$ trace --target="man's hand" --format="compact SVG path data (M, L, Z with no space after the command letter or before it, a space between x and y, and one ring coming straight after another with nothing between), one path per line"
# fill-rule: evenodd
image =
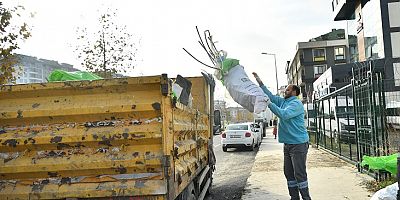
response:
M252 73L254 77L255 77L257 82L258 82L259 86L263 86L264 85L260 78L256 72L254 72Z

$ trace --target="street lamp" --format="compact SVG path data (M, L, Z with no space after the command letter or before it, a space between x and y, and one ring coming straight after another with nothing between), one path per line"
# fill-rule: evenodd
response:
M276 91L279 96L278 80L277 71L276 58L276 54L262 52L261 54L264 55L272 55L274 56L275 66L276 83Z

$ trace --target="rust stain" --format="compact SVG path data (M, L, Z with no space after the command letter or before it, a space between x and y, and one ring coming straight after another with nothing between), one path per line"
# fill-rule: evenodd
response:
M23 114L22 116L23 111L19 110L17 112L17 118L23 118Z
M32 138L28 138L27 140L24 140L24 143L25 145L29 143L34 144L36 143L36 140Z
M32 105L32 108L36 108L40 106L40 104L38 103L36 103Z
M48 172L48 175L51 177L57 177L58 175L58 173L56 172Z
M122 135L124 139L127 139L129 136L130 135L126 132L125 131Z
M5 141L1 144L4 145L11 146L12 147L16 147L17 143L18 144L20 143L16 140L14 139L9 139Z
M136 181L135 182L135 188L144 188L145 186L144 181L138 180Z
M115 171L121 174L125 174L127 171L127 170L124 166L120 165L119 167L115 168Z
M158 102L156 102L152 104L153 109L156 110L161 110L161 104Z
M61 180L61 184L71 184L71 178L69 177L62 177Z
M37 183L34 183L32 187L32 192L41 192L45 185Z
M141 164L139 165L145 164L141 161L136 161L135 164Z
M52 138L51 137L50 143L58 143L62 141L62 137L60 136L56 136Z
M70 145L63 143L58 143L57 146L57 150L59 150L71 148L71 145Z
M104 135L101 139L103 140L98 142L100 143L97 144L102 145L112 146L111 143L112 138L108 138L105 136Z

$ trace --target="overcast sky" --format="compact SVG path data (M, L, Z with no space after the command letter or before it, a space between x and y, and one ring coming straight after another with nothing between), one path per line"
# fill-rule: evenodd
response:
M252 71L257 71L267 85L275 91L275 79L274 60L273 56L261 55L262 52L275 53L277 61L279 85L287 84L285 70L286 60L292 60L296 51L297 42L305 41L328 32L334 28L344 28L344 23L334 22L331 7L331 0L251 0L247 1L239 0L203 0L199 1L189 0L149 0L143 1L133 0L127 1L71 0L65 1L43 0L19 0L15 1L5 0L5 6L11 2L23 5L27 11L35 13L35 17L29 20L32 30L32 36L21 48L18 52L27 55L73 64L75 68L82 69L73 51L75 45L76 27L81 26L91 27L96 22L99 14L98 10L108 7L118 10L117 22L127 26L128 31L135 36L136 41L140 41L137 66L127 74L132 76L143 75L157 75L168 72L169 77L174 77L178 74L185 76L199 76L202 70L212 73L213 71L196 62L182 50L183 46L203 62L211 63L197 41L196 25L202 30L209 29L218 42L216 47L228 51L228 57L239 59L250 76ZM219 86L216 96L220 99L230 95Z

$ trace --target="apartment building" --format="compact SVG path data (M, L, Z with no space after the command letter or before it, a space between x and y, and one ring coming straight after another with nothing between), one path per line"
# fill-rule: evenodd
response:
M56 61L44 59L39 59L35 57L24 55L17 55L19 62L15 67L17 77L16 82L17 84L30 83L38 83L47 82L47 78L54 69L60 69L66 71L77 71L78 69L73 68L73 66L69 64L65 63L61 63L61 64Z
M332 31L318 37L311 39L307 42L298 42L295 55L286 68L286 72L289 84L295 84L301 87L301 92L300 96L303 102L303 103L312 101L312 95L314 90L313 86L313 82L321 76L326 70L335 65L344 64L349 61L348 53L348 45L344 29L333 29Z

